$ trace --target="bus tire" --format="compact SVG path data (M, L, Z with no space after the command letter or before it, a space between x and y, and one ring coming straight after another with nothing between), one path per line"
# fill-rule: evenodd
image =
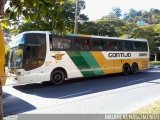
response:
M132 74L136 74L138 71L138 65L135 63L133 63L131 67L131 72Z
M63 83L65 79L65 75L64 71L60 70L54 70L51 74L51 78L50 82L53 84L54 84L58 85Z
M125 75L127 75L131 72L131 68L130 68L129 64L124 64L122 69L122 73Z

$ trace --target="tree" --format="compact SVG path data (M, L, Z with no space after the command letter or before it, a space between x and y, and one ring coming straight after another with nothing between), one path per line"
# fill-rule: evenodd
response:
M74 0L30 0L13 0L10 2L10 6L7 8L6 13L6 17L7 17L14 22L13 23L19 26L19 31L17 32L23 32L23 30L48 30L63 34L69 31L73 31L72 30L74 19L75 5ZM82 0L80 0L79 8L79 12L80 14L80 10L86 8L84 7L85 2ZM85 15L81 14L80 15L80 19L86 21L84 20L88 20L88 19Z
M153 24L158 24L160 21L160 10L156 9L150 9L150 11L144 11L140 10L142 11L137 11L133 9L130 9L128 13L126 13L123 15L123 19L128 22L135 22L136 23L138 21L145 21L146 23Z
M112 7L112 11L117 17L121 17L122 16L122 12L120 8L118 7L114 7L113 9Z
M127 38L131 38L132 37L132 33L134 30L134 29L138 27L136 23L132 22L128 22L122 27L121 27L120 31L123 37L124 35L126 39Z
M120 29L121 27L125 25L125 23L121 20L118 18L113 18L103 17L102 19L92 22L87 22L80 24L79 28L79 32L82 34L90 34L94 35L107 36L121 36Z

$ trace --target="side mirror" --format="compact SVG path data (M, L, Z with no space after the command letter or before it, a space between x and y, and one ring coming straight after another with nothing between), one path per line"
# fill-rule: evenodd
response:
M24 44L18 44L20 45L17 47L22 48L24 47Z

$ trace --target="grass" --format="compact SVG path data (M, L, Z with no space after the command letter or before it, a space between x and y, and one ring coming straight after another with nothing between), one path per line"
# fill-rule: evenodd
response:
M157 101L147 106L141 108L134 112L136 114L160 114L160 101Z
M160 65L160 61L151 61L150 64L153 65Z

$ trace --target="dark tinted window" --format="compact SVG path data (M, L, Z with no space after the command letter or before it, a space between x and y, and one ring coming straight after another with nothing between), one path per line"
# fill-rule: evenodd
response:
M105 48L105 40L101 39L93 39L92 42L92 49L95 50L104 50Z
M32 34L26 34L24 38L25 38L25 47L24 62L26 70L29 70L39 67L44 64L46 53L46 35L44 34L34 33L30 33Z
M131 41L120 41L121 45L121 50L124 51L133 51L134 49L133 42Z
M54 37L54 36L50 38L50 50L67 50L71 49L71 39L63 37Z
M147 42L136 41L135 43L134 41L134 46L136 51L148 51L147 44Z
M83 38L77 38L79 39L74 39L74 50L83 50L81 51L86 50L90 50L90 44L89 39Z
M110 51L119 51L120 49L120 42L116 40L107 40L106 43L106 49Z

